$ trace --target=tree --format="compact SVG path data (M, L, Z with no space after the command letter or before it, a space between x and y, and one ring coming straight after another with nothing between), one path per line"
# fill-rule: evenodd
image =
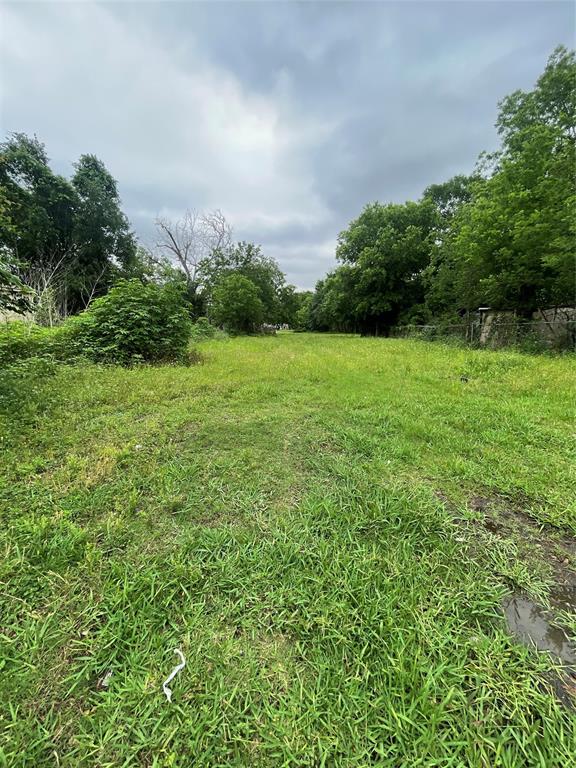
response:
M197 273L200 264L204 259L209 259L214 252L226 251L230 247L232 230L221 211L217 210L206 213L188 209L180 220L173 221L161 216L156 221L158 236L156 247L160 253L166 255L181 268L185 276L189 288L196 290L198 286Z
M14 272L10 264L5 262L0 255L0 312L4 312L9 311L21 314L31 311L33 298L30 289L26 287Z
M136 243L127 219L121 210L117 184L102 162L95 155L82 155L76 166L72 182L79 199L75 220L74 235L76 250L74 273L69 282L71 306L73 311L84 308L93 297L104 293L115 277L129 272L136 260Z
M300 332L313 330L311 319L311 309L314 293L310 291L299 293L300 301L300 306L296 313L291 327L295 330Z
M431 200L425 199L418 203L408 202L402 205L373 203L367 206L362 213L338 238L337 258L353 268L346 273L347 288L343 291L353 297L353 309L347 319L353 322L362 333L388 333L392 326L397 323L403 312L422 302L424 297L423 271L430 261L431 250L438 223L438 211Z
M258 288L258 294L263 306L266 321L271 323L278 322L280 313L280 296L285 283L285 277L275 260L264 255L259 245L247 242L239 242L227 248L220 248L213 251L210 257L202 260L198 270L198 277L209 304L216 287L222 282L224 278L232 274L242 275L251 281Z
M240 274L229 274L216 287L213 292L210 313L212 321L233 333L254 333L262 323L264 318L264 306L260 298L258 287L246 277Z
M464 206L470 203L484 181L478 173L470 176L459 175L443 183L431 185L423 191L423 199L432 201L438 214L431 250L430 262L423 272L423 281L425 288L425 303L415 311L420 314L420 321L426 321L443 314L453 314L460 308L461 302L455 283L456 271L454 260L454 248L449 244L455 218Z
M439 217L437 222L439 234L447 227L454 216L461 206L472 199L474 185L479 179L478 175L467 176L463 175L458 175L453 177L446 182L434 184L427 187L423 194L423 200L429 200L433 203L437 210Z
M299 291L292 285L283 285L279 291L279 309L278 322L287 324L291 328L301 330L306 330L309 326L309 313L313 292L311 291Z
M358 324L357 304L358 304L357 284L361 271L357 266L343 265L327 275L325 279L318 282L310 301L308 322L311 330L318 331L327 331L350 332L357 330Z
M294 327L297 313L301 305L300 295L294 285L283 285L278 292L278 311L277 320L279 323L286 324L291 327Z
M442 248L440 263L430 285L430 294L438 306L444 296L444 306L474 309L483 304L504 310L514 310L527 317L540 308L572 304L574 300L574 243L576 239L576 198L574 184L576 121L576 60L573 52L560 47L552 55L544 72L531 93L518 91L501 102L497 126L503 139L502 149L488 158L490 177L472 186L473 199L455 215Z
M0 145L0 201L4 214L0 216L0 247L6 255L4 259L14 265L16 276L35 293L34 308L39 318L43 314L51 324L53 319L83 309L94 296L105 292L113 280L126 273L135 258L136 245L125 216L121 211L116 183L101 161L92 155L83 155L77 165L72 182L52 172L44 145L35 138L17 132Z
M12 263L13 256L6 245L0 245L0 312L10 311L18 313L24 313L30 311L32 298L29 291L16 274L16 266ZM4 189L0 186L0 238L4 241L13 235L14 226L10 217L10 205Z
M56 277L68 272L75 256L74 226L79 200L73 187L66 179L53 173L50 168L44 145L35 138L30 138L21 133L14 133L0 147L0 194L2 201L3 215L0 221L0 246L6 254L3 261L12 263L15 275L21 282L36 290L39 286L56 285ZM56 305L65 305L65 296L60 289L52 299Z
M496 125L502 138L505 152L513 152L521 148L523 143L529 136L530 128L543 127L551 129L559 140L566 138L574 141L576 137L576 59L575 51L570 51L563 46L558 46L549 58L544 73L538 78L535 88L529 92L518 90L503 99L499 106L499 113Z

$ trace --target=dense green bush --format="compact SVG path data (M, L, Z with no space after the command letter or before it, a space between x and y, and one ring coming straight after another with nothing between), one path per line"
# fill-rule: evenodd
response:
M137 279L121 282L102 297L93 302L89 309L67 323L71 346L78 352L95 361L128 364L139 362L185 361L191 332L191 323L181 291L173 285L160 286L153 284L144 284Z
M45 328L29 323L14 321L2 325L0 332L0 364L4 366L21 359L37 356L44 351L51 329Z
M191 340L194 342L198 342L214 338L225 335L220 329L210 323L210 321L205 317L199 317L192 326L191 335Z
M96 300L88 310L57 327L47 328L31 323L11 322L0 327L0 365L9 366L19 361L34 358L42 358L47 360L68 361L83 357L99 362L121 363L182 361L186 358L192 327L181 292L173 286L159 286L132 280L121 282L106 295ZM204 337L212 336L215 330L205 321L198 324L198 332Z
M68 329L63 326L51 328L45 328L32 323L16 321L0 325L0 415L12 418L16 416L19 422L26 418L32 418L49 407L56 393L48 384L49 378L56 374L59 360L69 360L74 353L68 338L69 334ZM7 428L9 422L3 422L0 431Z

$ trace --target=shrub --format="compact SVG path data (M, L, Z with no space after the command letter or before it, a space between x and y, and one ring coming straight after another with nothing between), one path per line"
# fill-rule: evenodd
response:
M45 328L32 324L19 321L13 321L2 325L0 332L0 365L6 366L18 360L36 356L44 351L50 334L51 329Z
M0 325L0 365L7 366L17 361L35 357L51 358L57 360L68 360L73 351L70 347L70 330L67 324L50 328L40 326L36 324L19 321L14 321Z
M198 342L214 338L223 334L220 330L210 323L206 317L199 317L192 326L191 333L191 340L194 342Z
M66 324L70 342L76 353L81 353L95 361L128 364L139 362L165 362L185 360L191 331L191 323L186 309L181 291L173 285L159 286L152 284L144 284L138 280L121 281L104 296L98 299L83 313Z
M8 366L19 361L34 358L41 358L54 361L69 362L82 355L82 351L74 337L75 328L74 323L75 317L58 326L52 327L43 327L36 324L18 321L8 322L0 326L0 366Z

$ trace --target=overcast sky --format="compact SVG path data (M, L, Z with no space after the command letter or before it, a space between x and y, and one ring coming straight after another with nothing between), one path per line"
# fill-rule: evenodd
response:
M259 241L299 288L309 288L333 266L336 237L368 202L416 199L427 185L473 169L478 153L498 145L494 126L498 100L516 88L531 88L556 44L574 45L575 14L573 2L368 2L333 3L35 2L1 2L1 131L35 133L46 145L54 169L67 175L80 153L98 154L118 181L124 209L144 244L153 242L153 220L160 214L176 217L186 208L221 208L233 226L236 238Z

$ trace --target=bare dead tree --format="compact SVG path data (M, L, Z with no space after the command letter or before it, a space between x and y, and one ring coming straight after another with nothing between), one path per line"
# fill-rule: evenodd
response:
M67 251L57 260L52 262L48 260L42 265L35 265L28 268L22 277L24 284L31 288L34 294L32 302L32 315L37 323L52 326L67 315L67 300L66 291L68 266L67 262L70 255Z
M232 230L231 226L220 209L217 209L212 211L202 214L202 225L204 233L206 246L210 251L227 249L232 244Z
M156 223L158 234L156 247L159 252L178 264L186 275L186 279L189 285L195 284L197 270L200 262L214 251L227 248L231 243L232 231L222 212L217 210L206 213L188 209L179 221L172 221L164 217L157 218Z

